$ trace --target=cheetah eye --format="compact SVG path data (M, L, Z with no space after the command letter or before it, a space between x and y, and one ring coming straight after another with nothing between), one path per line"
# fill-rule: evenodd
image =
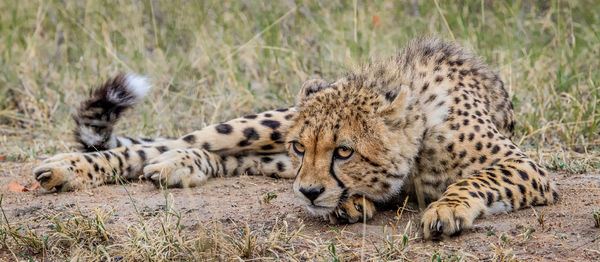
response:
M305 151L305 149L303 145L300 143L295 141L293 142L292 143L292 147L295 153L299 155L303 155Z
M350 148L345 146L341 146L341 147L336 148L334 152L334 157L337 159L343 159L341 160L347 159L352 156L353 152L353 149Z

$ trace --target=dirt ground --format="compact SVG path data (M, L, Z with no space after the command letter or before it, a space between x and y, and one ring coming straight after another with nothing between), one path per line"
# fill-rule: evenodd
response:
M411 247L406 256L422 260L437 252L444 258L449 254L457 254L468 260L490 260L494 253L511 251L518 259L531 260L584 261L600 259L600 229L594 227L592 213L600 207L600 173L577 174L555 173L551 175L561 191L561 200L557 205L529 208L515 212L477 219L473 229L464 232L461 236L436 242L424 241L418 238L419 232L413 227L415 239L410 242ZM169 189L176 207L182 212L185 225L214 220L241 228L247 223L253 228L268 227L277 218L296 226L303 220L304 226L303 233L323 240L339 236L339 230L335 230L320 217L313 217L295 200L291 187L292 180L280 180L264 177L242 177L212 179L201 187L189 189ZM27 186L34 183L31 170L37 162L18 163L10 162L0 162L0 189L5 198L2 205L10 222L34 215L38 211L51 212L62 208L76 206L84 210L96 207L114 208L114 214L108 224L135 223L138 218L122 185L109 185L84 191L63 193L49 193L39 189L29 192L12 192L7 190L7 185L15 181ZM381 242L383 234L383 224L396 223L396 210L390 210L379 213L365 225L359 224L336 226L345 234L360 235L365 231L367 243ZM150 182L127 183L127 188L141 212L150 212L164 208L165 202L164 192L154 188ZM398 228L404 229L406 224L418 225L419 213L415 211L406 211L400 219ZM266 193L278 195L269 203L263 203ZM355 241L365 241L358 236ZM527 234L529 228L536 230Z

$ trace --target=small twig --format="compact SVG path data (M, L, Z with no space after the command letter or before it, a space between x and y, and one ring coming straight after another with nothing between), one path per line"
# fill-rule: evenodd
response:
M157 33L156 17L154 8L153 1L151 0L149 1L152 15L152 19L153 31L155 48L159 48L158 38Z
M571 250L574 251L582 247L592 243L595 242L595 241L600 239L600 235L599 235L594 238L578 246Z
M358 21L357 23L358 17L357 19L358 13L358 8L357 10L358 1L356 0L354 0L354 8L353 12L354 18L353 20L354 24L353 23L354 27L353 34L354 42L357 43L358 41L357 25Z
M441 17L444 24L450 35L452 40L455 40L455 38L444 15L442 12L441 8L440 8L437 0L434 0L435 5Z
M240 46L234 51L228 55L226 60L228 60L232 57L238 53L247 46L254 40L256 39L269 30L275 25L279 23L286 17L297 10L296 6L287 12L275 21L269 25L257 34L255 35L245 43Z

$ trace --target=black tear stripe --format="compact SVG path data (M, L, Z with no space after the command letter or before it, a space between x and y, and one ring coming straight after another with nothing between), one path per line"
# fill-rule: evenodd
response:
M330 174L334 179L337 183L340 188L343 189L342 195L340 197L339 202L340 204L345 201L348 197L347 192L348 191L343 182L339 179L335 173L334 168L334 161L332 158L330 166Z
M303 166L303 158L301 158L300 165L300 167L299 167L295 177L294 182L298 179L299 175L300 172Z

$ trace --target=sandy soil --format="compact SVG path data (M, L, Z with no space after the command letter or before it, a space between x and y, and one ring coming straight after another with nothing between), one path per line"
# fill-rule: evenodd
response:
M490 259L496 246L511 249L518 259L571 261L600 260L600 229L594 227L592 213L600 207L600 174L576 174L554 173L552 177L558 185L562 197L558 205L529 208L515 212L477 219L474 228L457 237L436 242L418 240L410 241L409 257L426 258L436 251L445 256L449 254L461 255L468 260L477 259ZM190 224L217 219L225 225L230 224L239 227L247 223L253 228L265 227L273 224L276 217L297 226L300 219L305 225L303 233L324 239L331 238L338 234L321 218L311 216L294 198L291 188L291 180L280 180L263 177L243 177L212 179L203 186L191 189L170 189L169 193L173 196L176 206L184 215L184 223ZM50 212L78 205L82 209L100 207L114 208L114 215L109 224L136 223L137 219L129 198L122 185L109 185L85 191L62 193L49 193L40 188L32 192L20 193L8 191L6 186L13 181L26 185L33 184L34 180L31 172L34 162L22 163L0 162L0 190L4 196L3 206L9 220L15 221L32 215L39 210ZM139 182L126 185L141 212L152 212L165 207L164 193L154 188L152 184L145 182ZM380 212L366 224L366 236L369 241L381 243L383 224L396 223L395 210ZM399 222L401 230L410 221L415 225L419 220L419 212L405 212ZM362 234L364 229L362 224L337 226L345 232ZM278 197L265 204L263 200L268 191ZM536 229L526 240L521 239L528 228ZM499 236L503 233L508 237L510 243L503 243ZM538 216L543 216L543 224L539 222ZM494 232L495 236L488 236L489 232ZM355 241L362 241L359 236Z

